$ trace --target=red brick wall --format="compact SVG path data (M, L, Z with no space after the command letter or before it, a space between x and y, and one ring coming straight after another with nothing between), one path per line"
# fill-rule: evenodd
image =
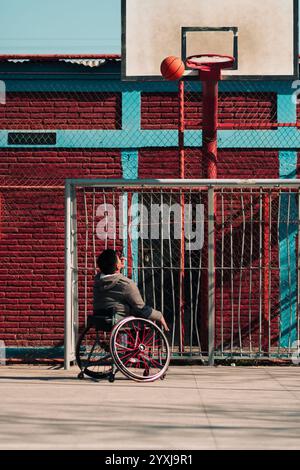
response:
M63 337L64 227L63 190L28 190L5 190L2 195L2 209L0 247L0 339L13 346L38 346L62 344ZM120 95L107 93L8 93L6 106L0 106L0 129L117 129L121 128L120 107ZM65 177L122 177L120 151L116 150L62 149L18 149L0 150L0 182L25 185L30 180L38 184L64 184ZM219 150L218 178L278 178L278 152L260 149L246 150L229 150ZM242 128L254 122L276 122L276 95L264 94L263 100L257 101L257 95L251 93L246 95L231 94L229 98L221 94L220 101L220 121L238 123ZM157 94L143 93L142 98L142 117L141 128L146 129L176 129L178 125L178 105L176 93ZM178 148L152 148L139 150L139 178L180 178ZM200 149L185 149L185 178L205 178L205 163ZM197 129L201 127L201 96L192 92L186 99L186 129ZM231 314L230 279L227 278L224 311L226 341L230 341ZM82 198L78 205L80 220L78 237L82 247L85 242L85 223L84 202ZM240 208L236 205L237 225L234 229L236 254L241 253ZM247 299L242 304L242 329L247 328ZM272 294L275 300L278 290L278 273L274 272ZM89 237L88 259L89 267L93 266L91 231ZM83 299L84 276L82 268L79 277L80 298ZM217 325L220 325L220 291L217 287ZM257 343L257 310L253 309L255 337ZM91 295L92 269L88 275L88 291ZM236 303L239 295L236 286L232 302ZM239 271L234 274L234 284L238 287ZM79 261L81 268L85 265L82 250ZM81 299L80 316L84 314L84 306ZM235 323L235 341L239 338ZM91 213L91 194L89 197L89 213ZM104 244L97 242L97 252ZM242 294L248 299L248 290ZM252 282L257 286L257 277ZM219 330L216 339L220 341Z
M6 102L5 106L0 106L0 129L113 129L119 129L122 127L121 118L121 95L116 93L76 92L11 92L6 94Z
M275 93L246 93L242 94L238 93L220 93L219 100L219 123L237 125L241 128L246 128L250 125L272 123L276 122L277 118L277 102ZM143 129L174 129L178 128L178 111L179 113L178 96L176 93L142 93L142 102L141 125ZM185 129L198 129L202 127L202 93L185 93Z
M115 177L121 177L121 171L120 152L116 150L76 149L15 149L0 149L0 181L12 184L25 184L35 179L34 184L48 185L51 184L57 185L59 184L64 185L65 178L80 177L91 177L96 178L117 176Z
M251 150L239 149L224 149L218 151L218 178L223 179L238 179L249 178L254 179L275 178L279 178L279 168L278 151L255 149ZM179 178L180 174L178 149L156 149L141 149L139 153L139 178ZM185 178L205 178L205 164L201 149L193 148L185 149Z
M60 189L53 190L7 189L2 192L3 207L2 212L2 236L0 240L0 297L1 301L0 322L0 337L7 345L20 346L40 346L61 344L63 340L64 278L64 191ZM36 183L45 184L49 179L49 173L56 176L56 183L62 181L67 177L121 177L120 151L86 150L31 150L13 149L0 152L1 176L10 178L11 184L25 173L25 178L34 170L38 178ZM80 278L81 299L83 299L83 279L81 271ZM82 201L77 207L80 214L85 213ZM79 262L83 265L83 250Z

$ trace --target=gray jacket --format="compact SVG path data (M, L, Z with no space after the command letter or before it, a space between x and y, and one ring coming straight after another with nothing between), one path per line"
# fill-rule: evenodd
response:
M97 310L112 309L120 316L125 316L132 315L153 320L160 320L162 316L162 313L146 305L142 298L137 285L130 279L119 273L111 275L101 275L99 272L95 277L93 291L93 302L94 314Z

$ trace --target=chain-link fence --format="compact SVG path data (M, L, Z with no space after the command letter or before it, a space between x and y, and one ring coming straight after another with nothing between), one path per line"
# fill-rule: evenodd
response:
M155 183L141 180L127 185L118 181L69 180L67 188L67 225L66 242L69 249L67 253L67 285L69 300L66 312L70 359L79 327L86 323L87 316L93 309L93 278L97 271L96 257L105 248L112 248L128 257L125 273L136 281L147 303L163 312L170 327L169 339L173 357L193 357L212 360L223 358L291 358L299 338L299 235L300 223L299 210L300 184L295 181L279 183L247 182L205 181L181 180Z
M207 178L207 162L202 147L202 84L196 79L184 80L184 91L177 83L159 82L121 82L120 77L120 58L103 58L90 61L45 60L20 62L16 59L0 62L0 78L6 84L6 102L0 105L0 254L1 260L0 275L1 289L0 338L6 341L9 347L61 347L63 343L63 281L64 186L66 178L121 178L126 179L165 178ZM218 141L217 177L237 179L270 178L296 178L298 174L298 150L300 146L298 127L297 83L233 81L224 80L219 86ZM207 349L201 336L197 337L194 319L197 311L200 256L194 254L185 263L192 265L187 277L192 277L183 292L192 311L189 325L185 325L184 338L193 336L193 340L184 345L181 327L176 326L172 341L174 347L202 351ZM145 264L143 269L145 280L139 276L140 288L149 301L159 306L168 299L169 312L182 309L171 290L166 292L166 283L159 282L161 265L155 272L157 259L151 260L151 244L144 242L143 247ZM178 289L174 276L182 255L179 244L174 243L166 261L169 241L163 241L167 276L176 293ZM282 212L292 225L293 205L283 203ZM231 301L243 303L242 293L235 292L237 281L234 276ZM224 239L224 263L231 250L228 234ZM144 195L146 206L162 196L158 195ZM220 336L220 351L225 350L225 329ZM87 192L86 201L90 215L93 195ZM89 314L90 304L80 306L80 315ZM88 268L92 276L95 267L93 259L88 257ZM283 288L271 274L269 284L276 283L279 294ZM152 251L157 254L160 241L152 241ZM155 286L150 294L146 287L153 277ZM244 195L244 207L250 208L249 195ZM162 194L164 202L179 197ZM250 338L242 347L251 350ZM127 274L136 276L134 267ZM240 194L236 200L242 205ZM234 336L230 343L237 344Z

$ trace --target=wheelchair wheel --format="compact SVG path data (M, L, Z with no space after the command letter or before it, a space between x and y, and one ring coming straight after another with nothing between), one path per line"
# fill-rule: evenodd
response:
M128 317L117 324L112 331L110 342L110 348L113 360L120 371L127 377L136 381L151 382L164 376L168 368L170 360L170 351L168 342L162 330L155 324L149 320L132 317Z
M80 374L82 378L83 374L95 379L107 378L110 374L112 370L112 359L109 347L109 333L97 330L94 326L87 326L81 334L76 345L76 360L78 365L81 370Z

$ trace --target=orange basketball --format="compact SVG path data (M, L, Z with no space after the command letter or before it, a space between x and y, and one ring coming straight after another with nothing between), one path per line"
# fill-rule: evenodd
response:
M167 80L176 80L180 79L183 75L185 68L183 61L179 58L174 56L169 56L164 59L161 64L161 73L163 77Z

